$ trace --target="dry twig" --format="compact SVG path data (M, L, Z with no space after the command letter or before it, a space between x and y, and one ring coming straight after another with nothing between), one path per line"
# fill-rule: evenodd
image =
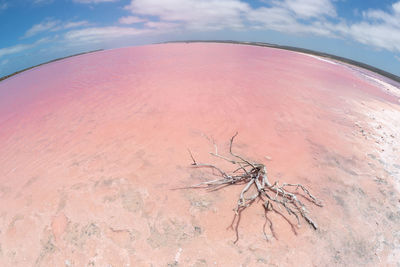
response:
M271 221L267 216L268 212L273 211L283 217L291 226L294 233L297 234L294 225L281 213L282 209L286 210L289 215L296 218L298 225L300 225L300 218L302 218L316 230L318 226L309 216L305 205L298 198L298 189L302 189L302 195L318 206L322 206L321 202L309 192L307 188L300 184L294 184L284 183L280 185L278 182L271 183L268 178L266 166L264 164L252 162L234 153L232 150L234 140L238 133L231 138L229 151L232 158L225 157L219 154L215 142L213 142L215 151L209 153L214 156L220 158L237 166L235 170L230 173L228 173L214 165L198 163L189 149L189 152L193 162L192 165L198 168L209 168L218 172L221 178L200 183L192 186L186 187L186 189L195 188L205 188L214 191L230 185L239 184L245 184L239 196L235 209L235 214L230 228L235 230L236 235L235 244L239 239L238 229L242 212L256 200L262 200L265 216L265 223L263 227L263 234L268 241L269 237L266 233L265 229L268 223L272 236L277 238ZM253 195L248 196L248 193L252 187L256 189ZM288 191L287 188L295 188L294 192Z

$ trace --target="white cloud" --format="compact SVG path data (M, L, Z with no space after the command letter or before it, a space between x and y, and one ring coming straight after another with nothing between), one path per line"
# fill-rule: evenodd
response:
M120 0L73 0L73 2L84 4L94 4L108 2L115 2Z
M46 32L53 32L61 30L84 26L90 24L86 21L80 21L66 22L62 22L58 20L48 19L47 19L42 22L38 24L33 25L30 29L28 29L22 38L27 38L32 37L38 34Z
M37 46L38 45L49 41L49 39L47 38L43 38L31 44L19 44L9 47L1 48L0 51L0 58L4 56L5 56L21 52L32 48Z
M381 10L368 10L364 12L363 13L363 17L368 20L372 22L378 22L400 27L400 1L392 5L392 12L390 13L385 12Z
M31 37L40 33L48 31L53 29L61 23L59 21L51 20L46 20L38 24L33 25L30 29L27 30L23 37L24 38L26 38Z
M293 12L297 16L301 18L319 18L322 16L327 16L336 17L336 10L334 6L330 0L285 0L282 2L275 2L275 6L280 6Z
M32 47L32 44L19 44L10 47L2 48L0 50L0 58L7 55L14 54L20 52L21 52L28 49Z
M383 24L375 24L367 22L360 22L362 23L357 23L350 26L347 34L357 41L361 43L374 46L380 48L386 49L392 51L400 51L400 29L391 25Z
M97 42L101 42L109 40L116 39L129 36L133 36L149 32L148 30L145 30L128 27L92 27L78 30L74 30L67 32L64 36L65 40L71 43L77 43L75 44L90 42L94 43Z
M76 21L74 22L68 22L63 25L63 29L67 29L79 27L88 25L89 24L88 21Z
M125 25L140 24L136 27L122 27L118 26L96 27L90 27L88 21L76 21L64 22L57 20L47 19L40 23L33 26L25 33L24 37L31 37L41 33L68 30L64 35L64 40L71 44L94 42L103 42L121 38L149 34L156 34L179 30L196 31L210 31L227 29L234 30L253 29L278 31L293 34L308 34L333 38L351 39L361 43L375 47L392 51L400 51L400 1L393 4L388 11L373 9L362 12L359 21L350 23L339 17L334 4L337 0L264 0L265 5L260 7L254 7L242 0L131 0L130 4L124 7L132 14L119 18L118 22ZM75 2L84 3L114 2L114 0L74 0Z
M251 23L251 27L258 29L263 29L272 30L294 34L311 34L323 36L334 37L336 36L334 32L325 25L327 17L336 17L336 10L331 1L332 0L285 0L283 1L270 1L270 6L253 9L248 12L246 17Z
M334 38L349 38L364 44L393 51L400 51L400 1L393 4L389 12L377 9L364 11L359 22L351 23L339 17L334 4L336 0L262 0L266 3L263 7L254 8L242 0L131 0L131 3L124 8L133 14L133 24L137 15L156 17L157 21L147 22L143 25L149 28L158 24L170 29L198 30L203 31L230 29L236 30L247 29L273 30L293 34L309 34ZM119 21L128 21L126 16Z
M399 1L391 5L391 9L388 13L378 9L371 9L363 12L363 19L362 21L347 25L336 29L344 35L352 38L361 43L377 47L377 48L386 49L390 51L400 51L400 1Z
M326 36L336 36L332 31L324 27L320 20L324 21L324 17L336 17L336 12L335 7L330 0L290 0L278 1L274 0L266 1L269 5L268 7L253 8L248 4L240 0L205 0L201 1L193 0L132 0L130 4L124 8L128 10L134 15L155 16L160 21L155 23L175 23L168 28L179 28L189 30L198 30L203 31L229 29L239 30L248 28L259 29L266 29L301 34L308 33ZM150 27L153 23L148 23L144 25Z
M309 33L317 35L329 36L333 36L333 33L328 29L323 26L320 22L316 21L305 24L300 22L296 19L291 11L280 7L273 7L267 8L263 7L250 11L248 14L247 19L253 23L253 27L257 29L266 29L295 34L300 34Z
M330 0L285 0L281 1L273 0L265 1L270 5L258 8L253 8L247 3L241 0L205 0L201 1L193 0L132 0L130 4L124 8L128 10L134 15L155 16L160 22L178 23L181 28L191 30L203 30L201 31L228 29L245 29L246 27L262 29L268 29L296 33L310 33L320 35L334 35L329 29L324 29L323 24L318 21L327 17L336 17L336 9Z
M146 20L136 16L124 16L126 17L121 17L118 21L120 22L118 23L125 24L132 24L139 23L147 21Z
M250 5L239 0L204 0L200 1L196 0L132 0L130 5L124 7L135 15L147 15L159 17L159 21L180 23L183 28L194 30L217 30L227 28L232 28L234 29L243 28L243 15L250 10Z
M170 22L166 22L152 21L148 21L150 22L146 22L145 25L146 27L154 29L163 30L165 33L165 30L171 30L175 29L179 27L179 24Z

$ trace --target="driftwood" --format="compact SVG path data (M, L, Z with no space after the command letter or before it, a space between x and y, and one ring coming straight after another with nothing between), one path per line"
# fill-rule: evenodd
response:
M236 165L236 169L229 173L214 165L200 163L196 161L191 151L189 150L190 156L192 160L192 166L198 168L209 168L218 172L219 179L211 180L180 189L205 188L214 191L232 185L239 184L243 184L244 186L239 196L236 206L234 210L235 214L230 227L235 230L236 236L234 243L237 243L239 239L238 229L242 212L257 200L261 200L265 213L265 223L263 227L263 233L266 240L270 239L265 230L268 223L272 236L276 238L275 232L271 220L267 217L268 212L274 212L282 216L291 226L294 233L296 234L295 226L291 222L281 211L285 211L296 219L299 226L301 217L315 230L319 227L310 217L307 209L303 202L299 200L299 188L302 192L302 195L317 206L322 206L322 203L315 197L310 192L307 188L300 184L285 183L281 184L277 182L271 183L268 178L266 166L264 164L252 162L236 154L232 150L233 143L237 133L230 139L230 146L229 151L231 158L226 157L219 154L217 146L214 141L215 151L209 153L214 156ZM252 187L256 189L254 194L248 196L249 192ZM293 188L295 191L288 191L288 188Z

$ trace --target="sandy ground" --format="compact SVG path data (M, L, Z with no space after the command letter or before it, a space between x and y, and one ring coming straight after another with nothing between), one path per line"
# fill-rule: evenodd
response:
M275 49L232 44L193 43L156 45L99 52L80 56L45 65L0 82L0 266L382 266L400 266L400 108L398 95L388 92L382 84L366 77L360 71L293 52ZM170 190L203 181L213 176L208 170L190 168L189 147L198 160L228 166L207 154L214 149L207 138L214 137L221 153L227 152L230 136L239 131L235 148L236 152L266 164L272 181L302 183L326 205L322 209L307 202L311 216L320 226L316 232L303 221L301 227L293 229L286 219L296 223L290 216L270 215L278 238L267 242L263 235L264 214L260 203L256 203L244 212L239 229L239 242L234 244L235 232L229 229L240 187L236 186L209 193L202 190ZM372 77L384 82L384 78Z

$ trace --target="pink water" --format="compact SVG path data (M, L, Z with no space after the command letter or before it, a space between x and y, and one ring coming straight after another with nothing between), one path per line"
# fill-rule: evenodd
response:
M395 219L398 192L393 189L393 175L387 174L377 160L373 162L366 154L377 154L375 143L362 137L353 123L367 118L354 104L363 102L398 111L397 99L340 65L331 64L297 53L275 49L232 44L193 43L156 45L118 49L83 55L44 65L0 82L0 254L0 262L7 266L24 266L32 264L62 266L67 262L80 267L94 261L95 265L130 266L164 265L177 261L183 266L233 265L244 264L254 266L263 262L279 265L326 265L343 264L351 260L357 265L389 264L393 253L390 248L377 249L380 238L394 243L393 231L400 231ZM262 238L263 213L257 204L247 210L240 229L240 243L233 245L234 232L227 231L240 187L232 188L213 193L198 191L171 191L172 188L199 182L206 173L191 169L187 148L191 149L199 160L217 162L207 154L214 148L206 138L212 136L220 146L220 151L226 151L229 138L238 130L237 151L252 158L267 163L272 181L303 183L324 200L326 208L310 207L313 216L322 228L316 233L304 223L295 236L284 219L278 216L273 218L279 239L268 243ZM383 190L373 179L361 174L378 172L387 182ZM273 158L267 162L265 156Z

